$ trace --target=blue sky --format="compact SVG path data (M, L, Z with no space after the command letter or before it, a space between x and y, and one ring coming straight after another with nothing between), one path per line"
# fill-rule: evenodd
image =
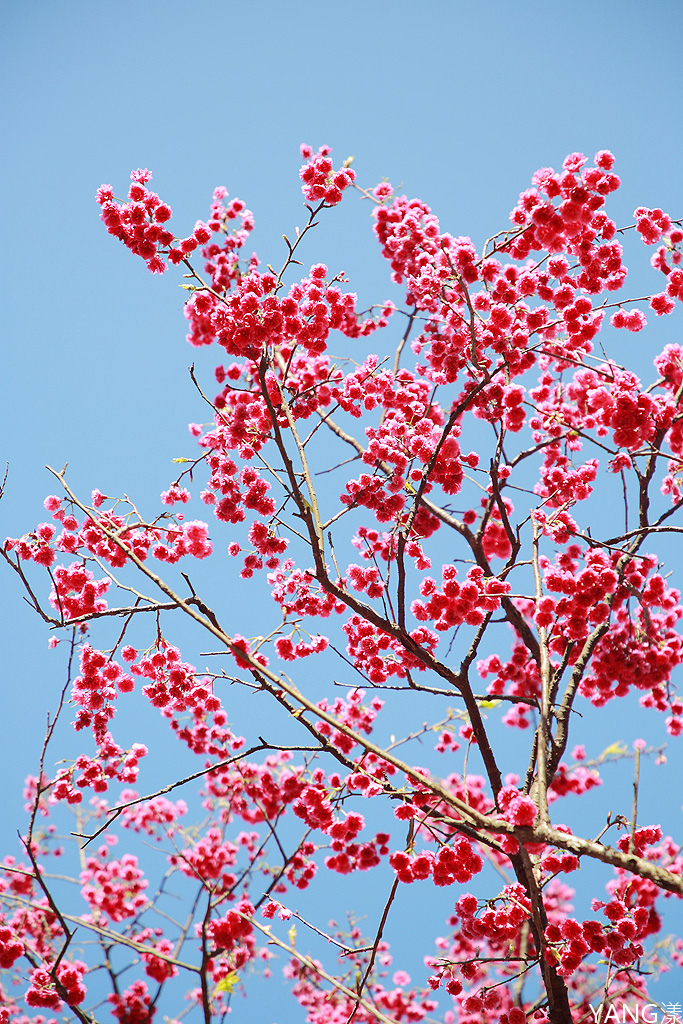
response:
M0 458L11 463L6 495L0 507L0 534L16 536L44 519L43 497L55 490L44 467L68 465L76 492L128 493L150 506L174 476L171 458L192 453L187 423L204 417L186 369L193 359L207 369L211 360L184 344L183 295L173 274L152 278L101 226L93 194L103 181L123 195L131 167L150 167L154 187L173 208L175 230L182 235L207 214L213 187L222 183L255 212L253 246L266 262L282 261L282 235L302 220L298 144L330 144L339 159L353 154L360 183L372 185L384 176L430 204L450 233L470 235L477 245L501 227L536 167L560 164L567 152L612 149L624 184L609 206L617 223L630 223L635 205L660 206L676 217L683 213L680 51L683 13L679 0L559 3L425 0L343 4L153 0L101 4L26 0L2 9L5 158L1 170L4 395L0 411ZM45 632L5 572L0 586L3 707L0 736L6 792L0 834L10 841L20 812L19 781L34 768L48 703L55 691L55 656L47 651ZM323 225L304 258L344 268L362 300L377 301L391 292L386 268L371 237L367 207L352 198L332 226ZM646 365L666 341L680 340L674 324L640 337L632 354ZM660 998L683 997L682 986L665 983ZM634 273L634 287L652 288L646 259L641 279Z

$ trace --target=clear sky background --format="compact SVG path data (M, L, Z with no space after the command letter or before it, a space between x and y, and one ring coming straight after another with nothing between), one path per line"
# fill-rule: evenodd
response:
M298 144L330 144L339 160L353 153L360 183L372 186L384 176L430 204L448 232L472 236L476 244L507 224L507 215L538 166L559 166L567 152L612 149L624 184L608 206L617 223L630 223L635 205L660 206L676 217L683 215L683 128L680 62L683 14L681 0L574 0L572 4L523 0L348 2L336 3L205 0L90 3L23 0L1 9L4 156L0 168L3 351L0 458L11 463L7 491L0 508L0 535L17 536L46 519L42 499L56 489L44 467L68 465L75 492L128 493L150 509L175 474L170 459L194 452L186 424L205 417L186 370L193 358L206 369L211 359L184 344L183 293L173 272L156 278L103 230L94 200L96 187L107 181L123 196L133 167L152 168L154 189L173 207L175 232L188 234L197 218L205 218L214 185L223 184L255 212L253 247L265 262L280 263L285 255L281 236L302 221ZM2 822L3 850L8 849L20 818L20 782L35 766L47 708L63 672L48 649L45 629L21 601L16 581L5 571L0 579ZM332 227L324 226L303 257L346 270L362 300L377 301L392 293L387 272L370 231L367 206L350 197ZM640 336L631 352L646 368L665 342L681 340L674 320ZM683 1000L683 978L660 984L658 997ZM642 278L633 275L633 290L658 287L641 253ZM681 793L657 794L680 808ZM236 600L247 615L250 599L240 593ZM656 779L643 781L655 800ZM301 1019L294 1003L288 1019Z

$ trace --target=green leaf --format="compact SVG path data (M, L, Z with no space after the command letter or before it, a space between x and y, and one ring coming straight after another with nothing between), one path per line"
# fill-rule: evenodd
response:
M616 741L606 748L605 749L600 756L601 759L613 755L622 755L628 752L628 746L622 741Z
M214 994L221 992L226 992L231 993L239 980L239 976L236 971L232 971L219 981L215 987Z

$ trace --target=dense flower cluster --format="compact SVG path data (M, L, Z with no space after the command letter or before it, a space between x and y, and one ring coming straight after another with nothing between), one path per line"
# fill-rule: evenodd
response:
M162 796L134 803L130 806L126 806L122 811L121 820L122 827L154 836L157 841L161 841L162 837L157 826L161 826L168 832L168 826L172 826L179 818L187 814L188 808L184 800L171 801ZM123 790L120 795L120 803L124 805L140 799L138 793L134 790Z
M122 241L133 253L142 257L151 273L163 273L168 263L179 264L199 246L209 241L212 231L204 222L198 221L191 235L179 240L164 226L172 217L172 209L159 196L146 187L152 176L148 169L132 171L127 203L117 202L111 185L102 185L97 192L97 200L102 209L101 218L109 232Z
M151 1005L152 999L146 983L142 980L137 980L121 993L115 992L107 997L108 1001L112 1007L112 1014L120 1024L149 1024L156 1012L156 1008Z
M357 173L346 165L335 173L333 163L329 155L331 151L330 147L322 146L315 155L311 147L304 144L301 148L301 156L307 160L300 172L303 195L311 202L318 202L322 200L327 206L337 205L342 199L342 192L354 182Z
M455 567L444 565L443 570L443 581L440 589L431 577L424 577L420 585L420 593L427 601L415 600L410 608L418 621L434 621L436 630L445 631L464 622L470 625L479 625L484 619L486 614L497 610L500 605L500 595L508 593L511 585L496 578L485 579L483 570L478 566L468 570L466 582L461 585L456 581L457 571Z
M210 879L212 889L219 892L229 890L235 881L235 875L224 870L235 865L238 848L233 844L223 840L221 832L218 828L212 828L190 848L184 850L177 858L173 858L171 862L177 862L181 871L189 877L197 877L206 884Z
M148 887L148 882L138 864L138 858L130 854L124 854L120 860L107 860L108 849L104 846L97 857L86 858L86 867L80 874L82 896L88 903L93 911L100 912L116 922L135 915L147 902L148 898L145 891Z

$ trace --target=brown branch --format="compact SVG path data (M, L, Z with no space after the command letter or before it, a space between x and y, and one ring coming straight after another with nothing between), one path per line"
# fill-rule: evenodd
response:
M355 1004L351 1013L347 1020L346 1024L351 1024L355 1017L361 1002L362 993L374 966L378 949L391 906L395 898L399 883L397 877L395 877L389 896L385 905L379 925L376 934L368 964L362 978L358 984Z

